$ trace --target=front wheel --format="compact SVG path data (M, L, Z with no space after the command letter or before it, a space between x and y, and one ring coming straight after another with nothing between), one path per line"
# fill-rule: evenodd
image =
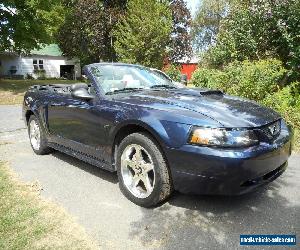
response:
M134 133L123 139L118 148L116 161L120 188L123 194L130 200L136 204L145 207L149 207L154 206L168 198L172 191L171 181L168 167L161 151L152 138L146 134L142 133Z
M42 128L41 127L40 123L36 116L32 115L33 116L30 116L28 123L28 132L31 145L31 146L33 150L36 154L41 155L49 153L53 150L52 149L48 147L46 138Z

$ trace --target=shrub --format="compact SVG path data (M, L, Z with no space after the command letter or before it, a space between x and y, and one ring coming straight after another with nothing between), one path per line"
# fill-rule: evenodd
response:
M192 82L195 86L219 89L227 93L247 98L258 101L263 100L268 93L276 92L281 85L281 83L287 71L283 67L281 61L274 59L270 59L268 60L262 60L253 62L247 61L231 63L222 70L204 68L200 68L192 75Z
M226 70L221 70L205 68L198 68L194 73L191 80L193 85L204 88L218 89L228 93L232 94L232 83L237 84L236 81L237 78L233 77L233 74L231 74L231 79L228 77L230 76Z
M35 78L31 75L33 74L27 73L25 79L30 80L34 79Z
M286 70L283 68L282 64L279 60L273 59L268 60L262 60L254 62L245 61L240 64L236 63L231 64L225 69L226 73L228 82L230 89L231 94L237 95L251 99L256 100L262 100L266 95L266 94L275 92L286 74Z
M170 65L166 68L165 67L164 71L172 80L180 82L181 78L181 72L179 66L177 66L172 64Z
M218 88L222 77L221 78L222 73L221 71L213 69L203 68L198 68L194 73L191 80L194 85L198 87L206 88L210 88L215 89L213 88Z
M46 78L46 71L43 69L36 69L35 68L34 73L37 77L38 80L45 80Z
M286 121L290 125L294 128L294 145L296 150L300 150L300 82L295 82L290 85L285 87L281 89L277 92L269 94L267 96L261 103L279 112Z
M300 82L295 82L290 85L283 88L274 93L268 94L265 99L261 101L261 103L279 112L285 119L288 123L294 127L300 128Z

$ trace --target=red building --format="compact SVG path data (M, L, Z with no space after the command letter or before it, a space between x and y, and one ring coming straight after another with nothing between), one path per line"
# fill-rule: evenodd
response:
M192 75L197 68L198 66L198 58L194 57L181 60L179 62L181 66L181 73L187 75L187 79L190 80L192 76Z
M198 67L198 58L194 57L192 58L184 59L179 61L178 63L180 66L180 70L182 75L183 74L187 75L187 79L188 81L191 80L192 75L194 72ZM167 68L170 64L169 62L165 62L165 64L164 68Z
M197 69L198 65L197 63L182 63L181 66L181 73L187 75L187 79L190 80L192 76L192 75L196 69Z

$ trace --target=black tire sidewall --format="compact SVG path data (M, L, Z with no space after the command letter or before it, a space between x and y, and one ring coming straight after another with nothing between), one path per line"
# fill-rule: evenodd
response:
M162 187L165 180L163 178L162 169L167 167L161 151L154 141L147 135L143 133L135 133L126 137L120 144L117 151L116 161L119 183L119 185L122 192L129 200L138 205L145 207L150 207L154 206L160 202L161 200ZM121 156L125 148L131 144L136 144L142 146L150 155L152 159L154 165L155 181L154 188L152 192L148 197L144 198L137 198L128 190L123 181L123 178L121 172Z

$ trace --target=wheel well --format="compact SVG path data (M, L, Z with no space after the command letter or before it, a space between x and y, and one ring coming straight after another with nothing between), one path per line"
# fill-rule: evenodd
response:
M26 124L28 124L29 120L31 115L35 115L34 114L31 110L29 110L27 111L26 112L25 116L26 120Z
M118 146L125 137L133 133L135 133L142 132L147 134L153 139L163 152L163 151L159 142L151 132L145 128L139 125L131 124L123 127L118 131L115 137L112 150L113 150L112 155L112 160L113 166L115 163L116 155Z

